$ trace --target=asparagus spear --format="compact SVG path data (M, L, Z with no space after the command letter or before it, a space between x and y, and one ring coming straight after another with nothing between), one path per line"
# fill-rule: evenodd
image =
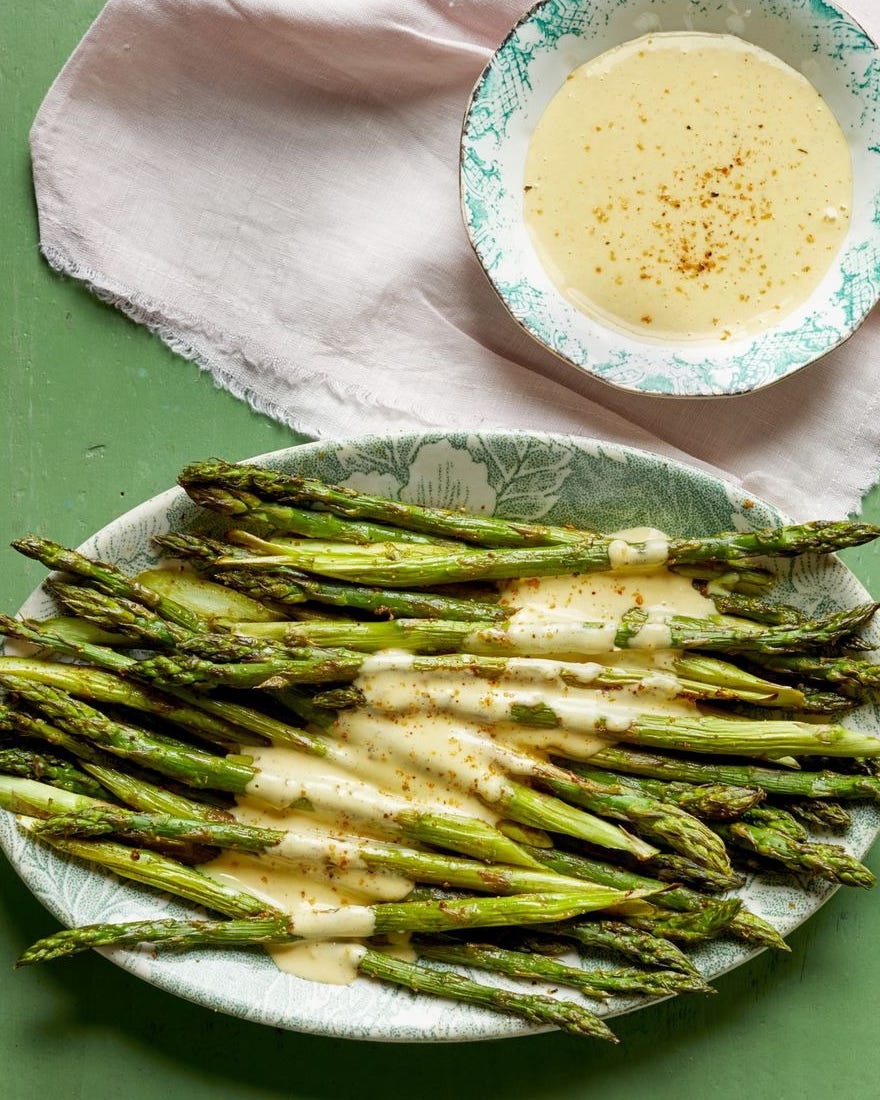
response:
M227 624L235 633L259 640L272 640L299 647L308 646L374 651L385 648L428 653L465 651L472 654L537 656L605 653L612 649L695 649L735 654L768 653L828 644L857 627L874 612L873 604L775 629L674 615L662 624L649 624L646 612L635 608L616 623L586 621L576 627L571 622L530 624L497 621L493 623L401 618L385 622L350 622L342 620ZM708 657L679 660L677 670L683 676L718 687L726 685L734 696L739 691L774 697L774 705L798 706L803 700L802 692ZM101 620L112 628L124 628L109 615ZM663 634L650 634L659 627Z
M495 621L507 618L511 610L486 600L459 598L445 594L335 583L321 580L300 571L281 566L271 570L254 570L227 568L216 570L216 580L246 594L255 600L285 607L297 607L306 601L366 611L385 617L392 616L470 621L475 620ZM190 557L212 566L220 558L233 558L236 552L235 546L184 534L171 534L154 538L155 545L177 556Z
M765 796L763 791L756 787L741 787L718 783L696 784L670 780L657 780L608 771L592 767L587 763L575 761L565 761L563 766L567 767L577 775L602 783L619 782L652 797L673 803L696 817L721 820L735 819L762 801Z
M880 800L880 778L870 775L841 774L829 771L816 772L775 769L760 766L699 761L682 757L663 756L616 746L608 746L593 755L590 760L607 769L660 779L682 780L692 782L718 782L757 787L771 794L813 799Z
M728 591L720 591L709 585L706 594L714 603L717 612L724 615L741 617L767 625L776 625L795 624L803 621L806 617L800 610L790 605L776 603L758 596Z
M400 527L461 539L471 538L482 545L520 547L529 545L539 553L547 542L577 547L598 539L594 532L573 532L567 528L544 528L482 517L476 517L389 500L293 475L286 475L252 466L234 465L215 459L190 465L182 471L178 482L187 490L204 490L207 486L239 489L275 500L310 505L352 517L374 519ZM820 521L753 532L736 532L707 538L670 540L669 560L675 564L735 560L743 557L831 552L877 538L880 529L868 524ZM525 568L519 575L538 575Z
M187 704L278 745L286 745L319 754L321 750L319 742L306 733L253 708L226 700L216 700L203 695L197 696L180 689L164 693L165 699L169 695ZM45 629L43 624L15 619L0 614L0 634L22 640L86 662L105 670L132 674L140 667L140 663L129 655L118 653L109 647L68 640ZM114 700L122 705L150 711L153 705L136 689ZM75 687L71 686L71 692L90 699L87 670L69 673L77 678ZM197 719L192 717L192 724L187 727L192 733L196 730ZM175 709L175 715L179 718L182 712ZM166 711L164 717L170 717L171 712ZM39 679L35 672L31 678ZM202 732L208 731L201 725Z
M399 587L420 587L466 581L565 575L604 571L627 565L650 566L685 564L751 553L785 556L810 552L830 552L875 539L880 531L872 525L819 522L750 533L742 533L699 540L676 539L631 543L615 538L570 545L539 546L522 549L468 550L392 558L379 549L371 556L361 546L355 554L350 544L323 544L321 548L260 539L246 532L232 530L226 534L231 541L255 550L252 558L233 557L228 563L239 569L242 565L294 565L309 572L342 580ZM217 564L228 564L223 558Z
M598 733L641 745L703 753L754 756L776 758L792 755L820 755L846 757L872 757L880 754L880 742L875 738L839 725L767 720L752 722L746 719L730 719L713 716L692 717L645 714L637 715L625 729L603 724L593 716L567 713L562 720L558 711L544 705L537 715L526 707L513 704L509 712L510 719L525 725L547 725L549 710L557 719L557 724L572 730ZM598 762L607 763L607 757Z
M878 756L878 741L838 725L823 725L795 722L752 722L708 716L694 718L645 715L636 716L625 729L613 729L615 738L663 748L671 744L707 752L779 756L793 753L850 756ZM315 682L352 678L364 665L364 656L343 651L319 651L320 655L287 662L268 661L229 665L212 663L194 657L169 655L136 662L120 654L123 669L166 687L178 689L184 684L229 684L233 686L283 687L288 681ZM557 709L545 704L505 703L505 713L493 716L533 726L551 727L565 724L571 728L602 732L602 722L588 714L579 717L569 706L564 723ZM416 671L444 669L472 670L494 675L508 667L505 659L455 655L406 658L406 666ZM0 630L28 637L28 633L13 621L0 619ZM526 670L528 659L519 659L516 668ZM102 647L77 647L81 652ZM546 676L546 662L539 663ZM578 666L569 665L573 675ZM490 716L483 710L482 720Z
M754 808L745 813L739 821L782 833L793 840L799 842L807 841L808 835L806 828L798 819L787 810L778 806L766 804Z
M266 525L276 532L317 539L357 543L410 542L433 545L444 545L447 540L407 529L373 522L343 519L331 512L305 509L288 504L267 501L243 489L206 484L194 484L186 491L194 502L211 511Z
M460 1000L468 1003L519 1016L531 1023L556 1026L572 1034L589 1036L617 1042L607 1025L587 1010L578 1005L535 994L524 994L487 986L455 973L406 963L385 953L368 951L359 963L359 973L404 986L414 991Z
M53 786L30 778L0 774L0 808L16 814L40 817L90 810L97 806L107 806L107 803L96 797Z
M317 837L278 829L249 826L234 821L220 822L177 817L165 814L138 813L119 808L90 808L57 815L32 828L37 837L98 837L111 835L140 844L152 844L160 840L171 839L247 852L267 853L292 862L319 861L342 867L363 867L367 870L393 872L420 882L444 885L497 894L583 892L584 881L550 872L496 864L486 865L480 862L390 844L359 836L329 835ZM611 887L597 887L598 894Z
M863 757L880 756L880 740L841 725L769 720L755 721L711 715L674 715L638 713L609 701L597 703L587 696L553 697L553 704L539 700L532 684L519 689L505 687L504 692L488 693L480 699L477 709L466 699L448 698L440 692L435 700L429 687L419 688L424 702L439 703L442 694L444 708L450 713L475 719L481 723L511 721L527 727L550 729L559 728L578 733L588 733L647 746L668 747L713 754L755 755L776 758L794 754ZM488 671L487 661L503 661L498 658L479 658L457 656L400 658L385 662L384 668L408 668L415 671L457 667ZM372 707L387 713L406 705L396 700L371 699ZM515 669L543 671L546 681L547 663L531 666L526 658L517 660ZM153 666L168 658L159 658L147 663ZM160 666L173 672L174 664ZM347 656L340 659L343 666L350 660ZM597 758L595 762L608 766Z
M848 656L825 656L806 654L780 654L765 655L760 658L762 665L772 670L835 684L841 690L855 693L857 697L880 687L880 665Z
M240 661L285 657L285 651L271 642L263 642L211 631L196 632L184 630L133 601L108 596L85 587L50 582L47 586L52 594L69 610L87 620L100 625L108 625L122 633L156 648L180 648L211 660Z
M317 646L372 652L390 648L422 653L447 653L465 649L475 654L489 654L537 656L547 652L553 638L558 637L557 650L583 653L604 652L609 644L609 623L584 623L576 633L570 623L521 628L512 624L413 619L400 619L384 622L246 622L234 624L236 632L259 640L259 644L212 633L188 632L132 601L107 596L85 587L55 583L50 590L74 613L101 626L163 648L177 648L207 660L226 662L267 662L288 660L291 648ZM674 667L683 679L675 681L681 693L700 698L736 698L772 706L800 707L805 700L801 691L763 679L725 662L704 656L679 658ZM672 647L773 648L781 644L791 644L791 635L738 628L674 615L665 625ZM622 618L612 643L619 648L640 647L644 613L636 609ZM811 637L840 629L841 616L801 625L797 638L798 644L808 644ZM640 674L629 670L603 671L596 668L594 675L614 683L637 680Z
M86 700L130 708L159 718L224 748L232 750L242 744L264 744L265 740L252 738L249 731L212 715L198 706L191 705L179 698L131 682L111 673L85 666L19 657L0 657L0 677L7 674L52 686ZM280 732L276 732L275 743L286 743Z
M531 848L530 853L540 862L561 874L624 888L628 886L632 888L659 889L664 885L660 880L633 873L621 867L558 849ZM684 886L666 887L662 897L663 905L670 910L686 913L707 913L707 928L711 926L726 914L720 907L719 899L708 897ZM788 951L787 946L773 927L761 918L741 907L727 925L727 931L738 938L762 946L769 946Z
M253 466L235 465L214 459L188 466L180 474L178 481L190 495L212 489L241 490L272 500L307 505L350 518L374 520L407 530L489 546L525 546L558 543L578 543L596 537L592 532L580 532L564 527L550 527L398 502L337 486L330 486L317 480L282 474Z
M204 787L235 793L244 793L256 772L248 757L228 755L221 757L174 742L169 738L152 735L133 726L115 721L99 711L50 686L7 673L1 673L0 682L21 697L38 706L42 712L76 735L83 736L113 754L148 766L164 775L194 787Z
M664 843L687 855L697 863L724 874L731 873L730 863L724 846L713 833L696 819L678 807L632 790L620 784L610 785L580 774L560 777L548 778L543 781L550 791L566 801L582 806L616 820L626 821L642 835L660 843Z
M710 599L716 593L740 593L747 596L763 597L775 581L775 573L744 558L739 560L732 559L725 561L688 564L677 564L671 567L675 573L692 579L695 587Z
M579 893L556 894L552 893L520 894L504 897L467 898L456 901L385 902L367 906L346 906L343 921L340 908L315 909L287 917L287 943L299 939L361 938L365 935L389 935L407 932L444 932L468 928L534 924L564 920L614 904L622 904L631 895L586 887ZM173 939L179 934L187 937L187 946L193 946L195 938L187 935L193 922L184 922L186 927L166 935L171 926L160 920L125 924L102 924L63 930L34 944L19 960L20 965L63 957L96 946L116 946ZM244 926L238 943L265 942L266 926L257 924L257 941L249 940ZM191 868L180 866L180 877L208 878ZM256 917L281 916L264 907L264 911L251 914ZM88 851L93 845L81 841L79 848ZM157 931L154 939L148 931L151 927ZM230 936L225 936L225 945L230 945ZM72 843L69 839L61 842L66 846ZM285 942L281 937L272 942Z
M696 945L724 934L730 930L732 922L740 914L738 899L719 900L717 908L712 911L711 915L704 913L663 910L659 908L647 915L633 914L627 918L635 928L644 928L656 935L663 936L685 945Z
M667 969L679 970L688 973L698 973L693 964L677 945L665 939L637 929L620 920L595 919L572 921L542 927L545 933L574 941L581 947L592 949L596 948L621 954L645 965Z
M852 818L846 809L838 803L819 799L813 800L794 799L786 801L785 805L789 812L809 827L821 831L844 832L852 825Z
M76 551L62 546L50 540L31 535L14 541L12 547L28 557L33 558L50 568L82 577L110 595L131 599L155 610L168 620L193 631L203 629L199 618L186 608L154 592L146 586L128 577L113 565L90 560Z
M612 1032L602 1020L583 1006L545 995L519 992L481 984L457 973L410 963L367 947L357 947L351 951L358 973L420 993L459 1001L521 1018L530 1023L554 1026L573 1034L617 1042ZM18 960L18 967L60 957L93 946L129 946L146 943L169 948L204 946L230 947L255 944L280 945L299 939L290 929L290 922L282 917L244 920L175 922L170 920L135 922L122 926L104 925L75 930L76 935L61 941L59 936L38 942Z
M107 797L107 792L97 779L89 775L62 758L49 753L39 753L22 747L15 746L0 749L0 774L23 777L39 781L45 781L60 789L97 798Z
M515 951L489 944L418 938L413 941L418 956L431 960L488 970L514 977L536 979L577 988L588 996L603 998L610 993L642 993L655 996L665 996L682 992L713 992L701 977L676 971L648 971L633 969L586 969L561 963L538 954Z
M203 816L228 817L224 812L182 796L166 787L158 787L139 776L119 772L107 762L114 759L96 748L90 742L77 738L41 719L17 710L9 710L10 725L25 737L44 740L66 751L79 760L81 766L105 788L126 804L141 809Z
M404 986L416 992L457 1000L522 1018L532 1023L554 1025L574 1034L617 1041L602 1020L580 1005L533 993L521 993L481 984L454 972L440 971L406 962L370 948L358 946L351 949L357 970L361 975ZM91 947L122 947L148 943L172 949L206 946L231 947L256 944L281 945L301 939L294 931L289 917L268 917L218 921L183 921L163 920L132 922L122 925L100 925L70 930L37 942L21 956L16 965L25 966L66 956Z
M725 873L707 867L676 853L661 852L643 865L645 870L660 880L677 885L687 885L701 892L712 894L719 894L740 888L745 882L744 877L732 868Z
M62 851L97 862L125 876L163 888L221 912L248 919L218 922L146 921L120 925L101 925L64 931L38 942L21 957L18 966L60 957L95 946L121 946L147 942L186 946L213 943L228 946L256 943L286 943L301 937L290 917L273 911L262 900L224 885L156 853L142 850L137 860L131 860L131 849L107 842L88 842L54 838L51 843ZM483 898L454 904L435 902L369 906L373 929L378 934L416 929L441 930L566 919L595 907L596 892L584 891L580 895L526 894L513 899ZM585 1034L610 1035L604 1024L584 1009L548 998L512 993L472 982L456 974L434 971L393 960L368 948L357 948L359 973L409 986L418 991L457 998L539 1022L548 1022ZM309 919L309 933L314 934L325 915L330 929L334 928L333 911ZM619 894L621 902L632 895Z
M876 880L872 872L840 846L799 841L780 831L745 822L737 822L717 826L720 833L728 842L776 862L780 862L788 869L796 872L805 871L816 874L830 881L867 888L873 886Z

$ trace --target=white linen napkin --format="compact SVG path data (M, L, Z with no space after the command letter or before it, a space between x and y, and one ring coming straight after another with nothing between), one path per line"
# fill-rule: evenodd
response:
M46 96L31 133L42 251L53 266L84 281L255 407L309 435L329 438L424 427L541 429L604 437L709 466L794 515L836 518L854 510L880 473L880 317L876 312L851 340L818 365L748 397L699 400L661 399L622 393L561 364L521 332L496 299L469 248L459 214L457 167L459 133L467 95L493 50L525 7L525 0L110 0ZM869 30L880 32L877 0L848 0L847 5Z

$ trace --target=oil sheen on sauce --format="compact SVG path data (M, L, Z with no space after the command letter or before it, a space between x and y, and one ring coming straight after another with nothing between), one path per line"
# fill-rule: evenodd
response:
M734 36L683 32L651 35L625 43L573 71L539 120L528 149L524 183L524 216L536 251L554 285L583 313L644 338L723 340L754 334L772 325L806 301L826 273L847 232L852 189L850 156L846 139L831 110L807 79L771 54Z
M328 983L348 983L356 976L362 938L370 934L370 903L404 899L414 884L400 875L375 872L358 860L358 838L401 841L394 817L402 808L458 814L496 824L503 815L496 806L505 775L528 776L531 764L553 751L584 759L608 742L591 735L591 722L600 715L612 726L648 709L665 713L696 713L694 703L671 698L662 678L675 654L660 628L642 648L613 651L613 641L588 656L566 650L584 622L614 621L632 607L642 607L659 626L671 612L698 617L714 614L714 605L681 576L643 564L586 576L514 581L504 584L502 602L511 609L511 627L539 656L514 663L511 673L492 683L460 673L429 675L413 670L409 654L388 651L368 657L358 683L367 705L342 712L330 732L335 749L333 762L281 747L248 750L266 777L239 800L234 815L245 823L289 830L292 842L262 856L227 851L204 869L227 882L235 882L289 913L306 938L289 946L269 948L279 968L303 978ZM610 662L658 672L656 689L606 692L590 686L591 670ZM534 700L536 692L570 720L554 730L524 728L504 718L510 702ZM572 687L550 671L551 660L577 660L584 671L584 684ZM660 557L665 541L657 531L637 529L622 534L632 540L647 540ZM542 633L549 622L561 628L554 649ZM298 801L291 809L272 808L267 803L280 797ZM387 950L407 956L406 942L395 942Z

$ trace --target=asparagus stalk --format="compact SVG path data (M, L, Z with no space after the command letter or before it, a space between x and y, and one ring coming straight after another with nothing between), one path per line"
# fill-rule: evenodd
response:
M191 817L213 821L232 821L232 815L227 809L191 798L162 786L151 783L142 777L97 762L85 763L84 767L121 803L135 810L151 813Z
M265 500L243 489L205 484L192 484L187 493L194 502L211 511L268 526L278 533L310 538L363 544L393 542L411 542L442 546L446 541L435 536L379 523L340 518L332 512L303 509L292 505Z
M797 799L786 801L786 807L789 812L808 827L820 831L845 832L852 824L852 817L845 808L836 802L816 799L811 801L807 800Z
M736 819L765 799L764 791L756 787L741 787L718 783L694 784L683 782L656 780L603 770L591 766L587 763L575 761L565 761L563 765L579 776L602 783L611 783L615 781L657 799L670 802L700 819L721 820Z
M249 733L254 733L276 745L284 745L319 754L323 751L320 742L309 734L250 707L226 700L216 700L203 695L196 696L180 688L162 693L165 700L171 696L183 703L214 716ZM14 619L0 614L0 634L22 640L86 662L103 670L134 674L142 664L129 655L119 653L108 647L69 640L45 629L44 624ZM132 690L111 701L157 714L155 695L150 699L132 684ZM71 693L100 700L100 695L92 696L88 670L75 666L78 671L71 671L68 675L77 679L69 684ZM209 726L181 708L162 712L162 717L180 719L186 712L189 732L209 733ZM38 674L34 671L32 678L37 680ZM109 692L109 687L105 682L104 689ZM250 740L245 736L238 741Z
M710 598L716 593L738 593L748 596L763 597L774 583L775 577L772 571L743 558L739 560L732 559L725 561L688 564L677 564L671 567L678 575L690 577L696 588Z
M188 492L213 487L238 489L275 500L308 505L356 518L373 519L400 527L465 540L469 537L481 545L504 547L530 546L539 551L549 543L575 546L597 540L596 533L571 531L567 528L548 528L472 516L388 500L310 479L214 459L186 467L178 481ZM868 524L819 521L753 532L736 532L703 539L671 539L669 558L675 564L727 561L754 556L791 556L807 552L826 553L872 540L880 534L880 529ZM520 575L537 575L524 568Z
M741 887L745 881L743 877L732 869L725 872L718 871L676 853L661 852L645 864L645 869L662 881L678 885L685 884L705 893L718 894Z
M233 750L242 744L266 743L262 738L256 739L246 730L173 696L133 683L114 674L86 666L28 658L0 656L0 676L9 675L48 685L89 701L131 708L169 722L226 749ZM286 743L280 735L276 733L276 743Z
M777 806L766 804L750 810L740 818L741 822L782 833L793 840L799 842L807 841L808 835L806 828L797 818L784 808Z
M871 800L880 802L880 776L842 774L829 771L816 772L775 769L760 766L699 761L682 757L663 756L616 746L607 746L590 758L606 769L664 780L681 780L691 782L717 782L756 787L770 794L812 799Z
M71 791L28 778L2 774L0 778L0 808L16 814L21 814L31 817L43 817L91 810L97 807L105 807L109 804L96 797Z
M521 824L577 838L600 847L629 853L636 859L645 859L655 854L656 849L646 842L609 822L569 805L561 800L531 789L513 781L506 781L496 804L501 813Z
M157 611L164 618L194 632L202 629L201 621L189 610L128 577L113 565L90 560L76 551L62 546L50 540L31 535L14 541L11 546L29 558L34 558L51 569L80 576L110 595L134 600Z
M723 615L740 617L764 624L778 626L803 622L806 617L800 610L790 605L776 603L758 596L725 590L721 591L709 585L706 593L715 605L716 611Z
M0 749L0 773L10 776L16 776L46 782L62 790L97 798L105 798L108 792L97 779L89 775L62 758L49 753L40 753L22 747L15 746Z
M615 895L619 905L631 895L585 888L579 893L555 894L551 893L519 894L506 897L467 898L452 902L427 901L378 903L370 906L346 906L348 920L339 922L340 909L314 909L301 914L285 915L266 909L251 915L258 918L281 917L287 922L287 934L271 942L292 942L298 939L362 938L365 928L369 935L389 935L410 932L444 932L477 927L498 927L568 920L583 913L606 908ZM167 940L174 946L177 935L184 935L186 946L195 946L197 938L189 926L202 922L181 922L145 921L132 924L101 924L63 930L34 944L19 960L19 965L60 958L96 946L109 947ZM267 927L261 923L255 926L259 939L250 941L243 926L237 943L265 942ZM198 880L208 878L194 869L181 865L178 872L182 883L190 877L199 885ZM78 849L88 850L99 845L77 842ZM232 943L233 929L222 940L227 947ZM58 843L67 846L75 843L68 839ZM358 925L361 931L349 931Z
M876 689L880 684L880 665L868 661L847 656L835 656L831 657L806 654L773 654L760 657L762 665L768 669L834 684L841 690L854 692L857 696Z
M90 644L98 646L110 646L124 648L134 646L133 640L119 633L108 631L94 624L77 617L64 615L55 615L40 621L40 627L63 640L70 645Z
M595 918L590 920L566 922L542 927L545 933L575 941L579 947L603 950L621 954L644 965L694 974L698 973L693 964L678 946L668 940L634 928L623 921Z
M391 955L370 951L364 956L359 965L360 973L404 986L415 992L432 994L459 1000L475 1005L519 1016L531 1023L556 1026L572 1034L589 1036L617 1042L607 1025L587 1010L578 1005L535 994L524 994L483 985L453 972L405 963Z
M464 581L507 579L526 576L534 577L605 571L627 565L651 566L685 564L709 560L716 561L749 553L785 556L810 552L830 552L875 539L880 531L871 525L821 522L750 533L742 533L699 540L676 539L632 544L615 538L570 545L539 546L521 549L468 550L391 558L379 548L370 556L361 547L356 554L350 544L324 544L319 548L259 539L246 532L233 530L226 534L231 541L254 549L255 557L231 559L228 563L239 568L243 565L292 565L317 574L343 580L397 587L420 587ZM228 564L222 558L216 565Z
M191 632L169 623L148 609L131 601L106 596L83 586L67 585L55 582L49 585L51 592L69 609L86 620L115 629L151 647L162 649L180 650L213 661L244 661L286 659L289 651L269 640L256 640L253 635L246 637L213 631ZM279 623L285 629L288 623Z
M727 685L715 687L706 682L680 679L666 672L659 678L653 673L638 669L561 661L548 661L541 658L488 656L469 653L450 653L437 655L401 655L385 659L383 667L389 670L436 673L462 673L497 679L510 672L521 678L550 680L555 675L561 685L599 688L642 685L692 698L725 700L740 698L775 706L782 700L789 705L804 698L801 692L754 677L748 687L732 688ZM284 656L266 656L265 651L258 652L259 659L233 663L209 660L181 650L124 665L126 673L163 686L181 687L193 685L203 688L220 685L242 688L262 687L276 689L293 684L349 681L378 666L367 661L373 655L345 649L293 648ZM210 645L213 636L203 635L196 646ZM746 675L739 682L746 684Z
M768 720L754 721L714 716L690 716L643 714L633 717L625 727L623 721L605 724L594 713L578 714L575 707L553 708L544 703L538 706L512 703L508 712L509 720L528 726L560 726L577 732L594 733L645 746L709 754L754 756L777 758L793 755L818 755L861 758L880 755L880 740L838 724L818 724L793 721ZM607 756L595 762L609 766Z
M640 993L656 996L667 996L682 992L713 992L700 976L679 971L648 971L633 969L598 969L588 970L562 963L539 954L515 951L489 944L428 939L418 936L413 943L420 957L435 961L487 970L518 978L537 979L576 988L588 996L602 998L611 993Z
M549 778L543 781L550 791L566 801L587 808L616 820L626 821L642 835L660 843L664 843L687 855L697 863L724 874L731 874L730 862L723 844L714 833L692 816L678 807L632 790L618 783L610 785L580 774L559 778Z
M111 871L120 877L144 884L217 912L242 918L272 915L276 917L283 915L264 899L221 882L194 868L162 854L145 848L135 850L126 845L104 840L92 841L69 837L65 838L46 838L46 842L54 849L66 855L92 863Z
M217 569L215 579L259 601L287 608L296 608L307 601L330 606L357 609L385 617L393 616L471 621L497 621L508 617L511 610L487 600L457 598L449 595L422 591L412 591L328 582L284 566L269 570L255 570L229 568ZM211 567L220 558L233 559L238 549L232 545L182 534L155 537L154 541L160 548L178 556L195 559Z
M817 620L805 620L787 627L765 628L725 620L720 622L675 615L660 625L664 635L654 642L646 612L638 608L626 613L618 623L584 621L575 631L571 622L524 626L509 622L463 622L452 620L402 618L384 622L350 622L342 620L227 624L233 632L261 641L270 640L297 647L340 648L371 652L390 647L416 653L451 653L459 651L483 655L538 657L565 654L588 655L606 653L611 649L695 649L736 654L765 653L829 644L861 624L875 606L866 605ZM796 707L803 702L803 692L788 685L776 683L716 659L695 656L675 662L675 670L686 679L729 690L731 697L765 699L772 705ZM100 621L112 629L118 625L108 615ZM689 683L689 689L699 693L699 687Z
M90 842L53 838L52 845L69 854L95 861L123 875L165 889L214 909L243 919L219 922L189 921L148 921L65 930L38 942L21 957L18 966L61 957L95 946L128 946L146 942L188 947L210 944L236 946L253 943L288 943L300 938L295 919L273 911L260 899L221 884L153 852L143 851L132 861L130 848L106 842ZM426 928L432 931L565 919L595 908L596 892L585 891L578 895L519 895L514 899L485 898L456 903L432 902L376 905L370 908L374 931L379 934ZM404 963L367 948L358 948L360 974L407 985L417 991L455 998L521 1016L534 1022L552 1023L583 1034L610 1035L605 1025L583 1008L532 994L519 994L480 985L461 976ZM324 915L331 930L334 926L333 911L308 920L311 935ZM497 902L514 902L505 907Z
M535 859L559 873L622 888L660 889L664 885L661 880L634 873L618 866L557 849L531 848L531 853ZM718 899L706 896L685 886L674 886L665 888L662 898L664 908L683 913L708 913L706 926L710 927L725 915ZM730 920L726 930L732 935L759 946L769 946L788 951L788 947L773 927L761 918L742 907Z
M178 480L188 494L203 493L208 489L242 490L266 499L306 505L352 519L367 519L411 531L490 546L526 546L559 543L576 544L596 537L592 532L580 532L564 527L550 527L398 502L338 486L331 486L317 480L281 474L254 466L235 465L215 459L187 466L181 473Z
M48 685L7 673L1 673L0 682L22 698L37 705L44 714L75 735L83 736L114 755L148 766L161 774L196 788L202 787L242 794L257 772L248 757L228 755L219 757L149 733L130 725L117 722L101 712Z
M686 945L696 945L724 934L730 930L732 922L740 913L738 899L719 900L717 908L712 911L710 920L705 913L673 911L658 909L648 915L633 914L627 918L635 928L643 928L655 934Z
M875 885L876 880L872 872L840 846L798 841L781 831L746 822L736 822L717 826L719 832L729 843L781 864L789 870L797 872L804 871L818 875L833 882L868 888Z
M132 601L114 598L84 587L54 583L51 591L74 613L105 628L118 631L161 648L177 648L209 661L283 661L290 658L290 647L342 647L368 653L390 648L421 653L447 653L466 648L475 653L535 656L546 650L549 639L559 636L558 649L588 653L603 650L608 644L608 626L600 623L585 623L575 637L570 624L544 624L530 636L510 625L421 619L380 622L308 622L236 623L234 629L240 634L260 639L260 644L211 633L189 633ZM736 698L772 706L798 707L805 702L802 691L774 683L711 657L693 656L678 660L674 667L684 679L674 681L680 693L699 698ZM718 626L681 616L671 618L667 625L671 644L679 649L702 644L735 646L738 637L745 646L774 646L777 638L766 640L760 632L745 633L722 623ZM619 648L640 646L641 616L634 627L631 613L622 619L614 641ZM601 683L635 682L644 675L627 669L594 670L593 675ZM817 630L827 630L827 621L820 620ZM266 644L267 637L283 645ZM705 640L715 630L713 642Z
M334 583L281 566L272 570L218 569L215 575L218 581L258 599L270 600L284 607L308 600L319 605L370 612L383 618L394 617L472 621L502 621L510 615L511 609L485 598L465 599L437 592L373 587L363 585Z
M752 722L711 716L687 717L642 714L631 720L625 729L614 729L615 738L661 748L670 745L714 753L768 756L801 755L871 756L880 754L878 741L840 725L777 721ZM123 656L125 670L167 686L197 683L226 683L236 686L281 686L294 677L301 682L349 679L363 667L364 656L334 650L323 655L285 662L271 661L230 665L216 664L192 657L167 655L134 663ZM602 733L602 721L593 714L580 715L569 706L564 722L558 711L546 704L504 703L505 713L493 716L527 725L549 727L565 725L569 728ZM504 659L457 655L407 658L407 666L413 670L468 669L494 675L508 667ZM517 668L527 668L527 659L520 659ZM574 675L577 666L567 665ZM10 634L16 628L5 625ZM540 665L546 676L546 662Z
M111 835L139 844L152 844L167 839L254 853L267 853L283 860L298 862L315 860L346 868L361 866L367 870L396 873L420 882L501 894L583 892L584 881L551 872L494 864L488 866L480 862L389 844L359 836L328 835L317 838L277 829L249 826L234 821L220 822L128 811L120 808L90 808L76 812L55 815L31 830L39 837L99 837ZM597 894L613 888L597 887Z

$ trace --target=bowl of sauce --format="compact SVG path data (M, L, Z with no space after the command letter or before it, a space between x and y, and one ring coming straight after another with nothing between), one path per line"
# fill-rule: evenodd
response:
M696 5L687 0L580 0L564 5L548 0L529 10L499 47L474 89L464 122L461 151L461 196L465 225L477 257L511 316L532 336L571 365L626 390L665 396L710 396L747 393L779 380L821 357L852 335L880 296L880 52L867 33L842 10L810 0L759 0L745 9L724 0Z

